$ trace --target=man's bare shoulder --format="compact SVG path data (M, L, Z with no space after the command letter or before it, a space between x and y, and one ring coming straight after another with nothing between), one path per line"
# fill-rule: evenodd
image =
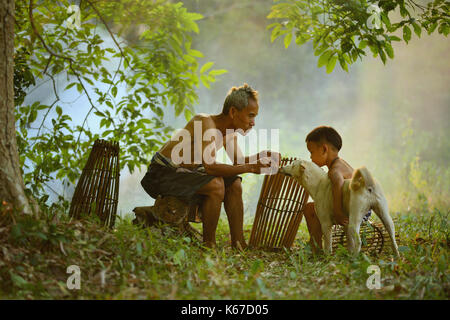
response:
M203 113L199 113L195 115L194 115L190 122L194 123L196 121L201 121L202 123L202 125L206 125L208 127L215 127L215 125L211 115L209 114Z

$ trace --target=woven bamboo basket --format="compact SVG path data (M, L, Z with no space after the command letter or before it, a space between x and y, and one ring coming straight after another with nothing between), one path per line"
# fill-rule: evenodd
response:
M110 227L114 227L118 201L120 168L119 163L119 146L118 142L111 142L97 139L94 144L75 190L71 203L69 215L77 219L83 216L94 214L98 216L103 225Z
M361 251L371 255L377 255L383 252L392 252L391 241L389 235L383 224L381 222L368 220L362 223L360 229L361 247ZM343 226L339 225L333 225L333 243L332 245L333 251L334 253L340 244L341 245L346 248L347 244L347 238ZM398 232L396 232L395 236L397 244L399 244L399 239Z
M251 247L269 250L278 250L282 248L290 248L293 243L303 216L303 211L308 198L308 193L304 189L294 178L281 174L265 176L262 186L250 238L249 244ZM280 166L285 166L291 164L297 158L282 158Z

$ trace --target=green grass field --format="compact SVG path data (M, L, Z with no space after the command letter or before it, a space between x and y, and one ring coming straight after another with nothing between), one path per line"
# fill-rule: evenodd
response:
M280 252L266 252L257 250L237 251L230 248L226 217L221 217L217 234L218 249L212 250L203 248L198 242L177 234L168 228L141 228L132 224L130 219L119 220L114 231L102 229L94 220L74 221L50 215L38 219L16 215L2 207L0 219L0 296L4 299L348 299L449 299L449 249L448 212L436 210L432 212L398 214L396 227L399 233L401 258L395 262L389 254L374 257L362 254L355 258L349 256L344 248L340 247L333 256L313 256L307 243L309 238L304 220L301 225L293 249ZM78 265L81 272L81 289L69 290L65 282L71 274L66 272L69 265ZM368 289L366 282L370 275L367 271L369 265L378 265L381 272L381 289ZM250 236L251 225L245 225L246 237Z

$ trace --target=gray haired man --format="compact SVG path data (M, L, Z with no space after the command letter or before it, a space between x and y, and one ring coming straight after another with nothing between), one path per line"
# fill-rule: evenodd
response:
M263 169L274 164L261 159L267 157L279 164L280 155L276 152L264 151L249 157L244 156L237 143L237 133L245 135L255 124L255 119L258 114L258 92L251 88L247 83L242 86L231 88L226 97L223 107L222 113L214 115L204 114L197 114L180 130L154 155L141 184L147 193L155 199L159 196L173 196L190 203L197 203L201 205L203 228L203 242L206 247L215 247L216 243L215 235L220 214L222 201L228 218L232 246L239 249L247 247L243 232L243 207L241 178L238 174L247 173L253 173L260 174ZM233 164L231 165L216 162L216 152L223 147Z

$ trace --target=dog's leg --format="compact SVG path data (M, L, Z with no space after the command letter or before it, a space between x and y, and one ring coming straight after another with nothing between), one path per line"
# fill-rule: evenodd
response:
M351 254L359 254L361 247L361 241L359 233L360 231L360 227L364 214L368 212L367 208L354 198L353 197L350 199L349 218L349 222L347 230L347 236L348 248Z
M400 255L398 250L398 246L396 242L395 235L395 227L391 217L389 213L388 206L386 198L385 198L383 194L381 197L377 197L377 204L373 207L374 211L380 219L388 232L389 236L391 240L393 250L396 256L399 257Z
M332 224L323 224L322 226L322 230L324 242L323 249L324 247L324 252L329 255L330 254L332 253Z
M359 253L361 248L361 241L359 233L360 229L360 225L358 224L352 224L350 221L347 231L347 239L348 243L347 247L350 253L355 254L355 255Z
M348 251L351 252L353 247L352 241L354 240L350 237L349 236L349 229L348 225L346 225L342 228L344 228L344 234L346 235L347 239L347 244L346 246Z

